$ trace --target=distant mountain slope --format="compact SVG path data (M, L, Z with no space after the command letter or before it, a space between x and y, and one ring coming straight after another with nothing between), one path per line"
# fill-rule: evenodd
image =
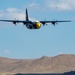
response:
M48 57L44 56L38 59L29 60L21 59L12 59L1 57L0 58L0 73L63 73L64 72L75 71L75 55L68 55L64 54L66 55L60 55L53 57Z
M14 74L12 75L75 75L75 71L71 71L71 72L59 73L54 74L56 73L52 74L54 73L45 73L43 74L41 73L37 74L39 73L33 74L35 73L31 74L20 74L22 73Z

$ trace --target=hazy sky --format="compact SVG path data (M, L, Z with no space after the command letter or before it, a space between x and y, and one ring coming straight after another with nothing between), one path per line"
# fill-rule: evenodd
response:
M69 23L60 23L54 27L52 24L48 24L47 26L43 26L38 30L30 30L26 28L23 24L17 24L17 26L16 26L12 23L8 23L0 22L0 56L12 58L28 59L33 58L39 58L43 56L55 56L59 54L75 54L75 21L75 1L73 0L0 0L0 19L13 19L20 20L20 19L24 20L25 18L25 9L28 8L29 17L32 21L33 19L36 20L70 20L73 22Z

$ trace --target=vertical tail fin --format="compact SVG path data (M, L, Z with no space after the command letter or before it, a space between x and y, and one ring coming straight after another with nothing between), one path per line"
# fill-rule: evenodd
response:
M28 18L28 12L26 7L26 21L30 20Z

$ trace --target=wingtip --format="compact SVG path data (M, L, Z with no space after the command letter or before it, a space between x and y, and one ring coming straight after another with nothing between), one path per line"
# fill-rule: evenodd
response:
M71 20L67 21L70 22L71 22Z
M71 22L71 20L67 20L66 22Z

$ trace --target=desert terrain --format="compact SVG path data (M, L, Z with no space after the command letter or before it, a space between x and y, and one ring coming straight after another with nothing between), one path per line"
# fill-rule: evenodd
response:
M0 75L11 74L24 73L22 74L36 73L44 73L42 74L47 73L62 73L66 72L75 71L75 55L73 54L74 55L66 54L63 54L59 55L52 57L43 56L43 57L35 59L14 59L2 57L0 57Z

